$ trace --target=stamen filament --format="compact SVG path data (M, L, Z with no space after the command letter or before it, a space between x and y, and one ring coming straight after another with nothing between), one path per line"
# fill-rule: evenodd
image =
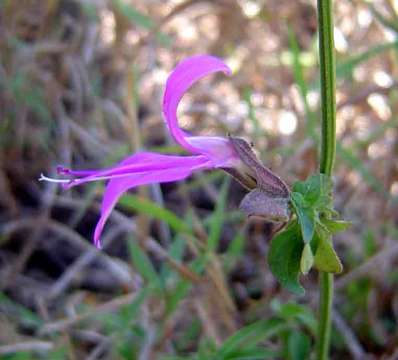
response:
M41 174L39 179L37 180L42 181L44 181L56 183L70 183L71 180L69 179L57 179L48 177L42 174Z

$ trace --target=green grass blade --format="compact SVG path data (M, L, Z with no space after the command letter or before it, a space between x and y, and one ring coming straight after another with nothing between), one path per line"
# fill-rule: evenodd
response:
M222 345L219 349L217 353L217 359L229 359L229 355L245 347L246 348L254 346L268 338L287 328L287 324L283 321L278 319L271 319L267 320L262 320L244 327L228 338Z
M316 124L317 120L314 112L311 110L307 100L308 89L305 81L304 74L304 69L300 61L300 51L298 43L295 35L289 26L288 28L289 44L293 59L293 72L295 81L299 89L301 97L303 102L305 114L307 119L306 126L307 133L316 141L318 141L318 136L316 130Z
M230 178L226 177L220 191L219 197L214 211L211 218L210 225L208 240L207 246L212 252L216 251L218 246L222 229L223 224L225 220L225 212L227 196L230 183Z
M141 248L137 243L131 239L128 243L128 247L130 256L133 264L135 268L140 274L148 283L151 287L152 286L157 289L162 289L161 283L162 285L160 278L154 268L151 261L145 252Z
M124 194L119 201L119 205L129 210L134 210L138 212L149 216L155 219L163 221L169 225L172 229L178 233L182 232L185 233L191 233L190 227L179 217L169 210L164 208L160 206L156 203L150 200L140 197L136 195L128 194Z

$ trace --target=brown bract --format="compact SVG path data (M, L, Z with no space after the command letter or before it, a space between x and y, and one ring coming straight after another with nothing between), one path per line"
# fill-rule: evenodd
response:
M241 138L235 138L230 136L229 139L241 160L244 165L246 171L241 172L237 170L233 172L226 170L241 183L246 187L251 190L243 199L239 208L249 216L259 216L269 221L286 222L289 220L289 189L285 182L270 170L263 165L256 156L252 149L251 145Z

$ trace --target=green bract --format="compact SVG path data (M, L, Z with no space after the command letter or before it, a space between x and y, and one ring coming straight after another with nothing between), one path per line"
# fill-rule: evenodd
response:
M321 271L339 274L342 270L342 264L335 251L331 239L331 235L345 230L350 224L337 218L338 214L333 208L332 197L332 179L324 174L311 175L306 181L297 181L293 186L290 195L290 201L293 215L289 224L286 229L276 235L271 243L268 259L271 270L282 285L291 291L300 294L305 292L298 280L300 273L307 274L313 266Z

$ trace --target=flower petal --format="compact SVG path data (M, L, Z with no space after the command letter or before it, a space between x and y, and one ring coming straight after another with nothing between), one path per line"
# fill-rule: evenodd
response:
M91 181L106 180L129 177L133 174L162 170L178 168L182 167L185 168L187 164L191 164L192 167L195 164L200 165L208 161L207 157L199 155L193 156L179 156L169 155L147 152L140 152L142 153L137 153L125 159L116 166L107 169L97 170L74 170L58 167L58 172L65 175L78 177L72 180L63 186L67 189Z
M237 166L240 162L240 159L236 151L233 146L230 142L228 138L217 137L203 136L194 136L186 138L187 142L200 151L200 153L207 156L215 168L223 167L224 168L229 168Z
M187 137L190 137L178 126L177 110L180 100L187 90L196 82L207 75L216 72L221 71L228 75L232 72L225 63L216 57L205 55L198 55L186 59L178 64L167 80L163 101L163 113L171 134L177 143L178 143L188 151L192 153L202 153L201 149L196 147L188 141Z
M101 209L101 215L94 232L94 243L99 249L101 246L100 237L104 226L111 212L121 195L128 190L137 186L152 183L160 183L181 180L189 176L194 171L209 168L212 166L204 156L192 156L190 157L180 157L179 166L168 168L160 168L155 170L151 170L130 174L127 176L111 179L107 185L104 194ZM137 154L128 158L121 162L121 166L135 163L137 158L144 159L139 155L143 154ZM159 155L159 159L165 156L158 154L151 154L154 155Z

